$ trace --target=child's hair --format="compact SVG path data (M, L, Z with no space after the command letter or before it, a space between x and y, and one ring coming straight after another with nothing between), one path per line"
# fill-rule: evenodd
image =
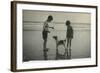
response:
M51 15L49 15L47 20L49 21L53 20L53 16Z
M66 22L66 25L70 25L70 21L68 19Z

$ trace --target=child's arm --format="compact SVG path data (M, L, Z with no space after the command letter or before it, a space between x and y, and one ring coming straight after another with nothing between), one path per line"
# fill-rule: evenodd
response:
M53 29L55 28L53 27L48 27Z

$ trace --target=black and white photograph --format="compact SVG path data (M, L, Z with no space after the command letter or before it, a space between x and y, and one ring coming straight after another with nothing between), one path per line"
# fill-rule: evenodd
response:
M87 67L93 67L97 66L97 6L80 5L66 4L51 3L31 2L24 2L14 1L13 0L11 8L12 7L11 13L12 11L11 20L11 46L11 70L14 71L28 71L41 70L60 69L74 68Z
M66 59L66 60L86 58L91 58L91 14L89 13L84 13L86 12L81 13L77 12L61 12L43 11L25 10L23 10L23 61L27 61L42 60L62 60Z

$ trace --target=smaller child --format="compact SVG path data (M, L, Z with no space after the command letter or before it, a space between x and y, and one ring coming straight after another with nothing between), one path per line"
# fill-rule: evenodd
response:
M70 26L71 23L68 19L66 22L67 30L66 34L67 42L67 49L69 53L69 54L71 58L71 42L73 38L73 29L71 25Z

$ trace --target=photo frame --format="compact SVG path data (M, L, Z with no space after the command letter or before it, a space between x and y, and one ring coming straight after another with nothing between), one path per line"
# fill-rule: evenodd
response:
M83 5L66 4L50 3L36 2L16 1L12 1L11 4L11 71L15 72L24 71L30 71L43 70L62 69L76 68L89 67L96 67L97 65L97 39L97 21L98 23L97 14L97 10L98 10L97 6Z

